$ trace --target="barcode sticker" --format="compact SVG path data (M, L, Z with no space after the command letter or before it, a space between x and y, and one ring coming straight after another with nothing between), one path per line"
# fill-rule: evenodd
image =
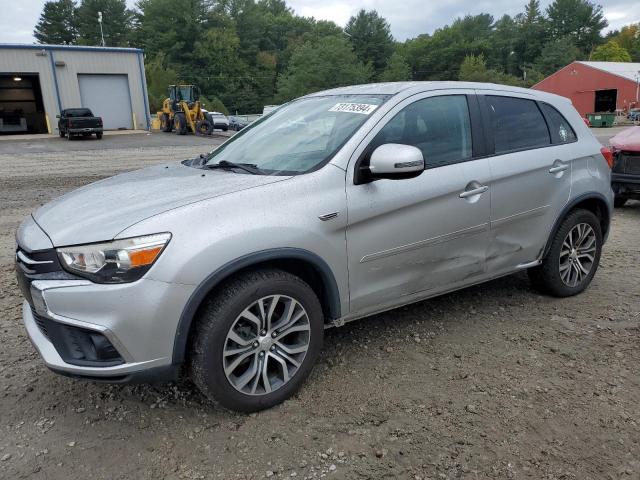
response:
M338 103L328 110L332 112L336 112L357 113L367 115L371 114L379 106L377 105L358 103Z

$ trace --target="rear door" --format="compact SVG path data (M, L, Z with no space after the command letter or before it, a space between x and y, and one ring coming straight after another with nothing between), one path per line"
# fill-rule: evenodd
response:
M525 94L517 94L493 92L478 92L485 94L479 97L483 110L490 152L495 152L489 158L492 179L491 198L491 243L487 258L487 271L496 273L515 268L536 260L539 256L553 224L568 200L571 188L571 148L551 141L562 134L566 144L576 140L569 124L552 127L545 117L547 107L555 111L551 106L541 104Z

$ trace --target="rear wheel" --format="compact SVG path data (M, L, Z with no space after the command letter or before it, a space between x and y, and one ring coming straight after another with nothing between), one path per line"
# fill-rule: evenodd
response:
M181 112L179 112L174 115L174 124L175 130L178 135L185 135L187 132L187 123L185 114Z
M65 136L65 132L61 129L59 129L59 134L60 138L64 138Z
M570 213L564 220L557 231L553 239L548 253L540 266L529 269L528 273L534 287L543 292L559 297L565 297L575 295L585 290L589 285L598 268L602 245L602 234L599 220L591 211L579 209Z
M198 134L203 135L211 135L213 128L212 124L211 124L208 120L204 119L199 121L196 124L196 129Z
M102 140L103 134L102 132L101 132L97 132L96 135L96 139L100 140L101 138Z
M238 411L251 412L271 407L287 399L297 391L311 371L322 347L324 324L321 306L313 290L299 278L280 270L262 270L248 273L236 278L208 302L198 321L191 347L190 362L191 377L201 391L227 408Z
M614 207L616 208L620 208L624 207L627 202L628 199L621 197L615 197L614 200Z
M160 128L162 132L171 132L172 128L172 122L168 114L164 113L160 116Z
M67 137L68 141L72 141L74 137L70 132L67 132Z

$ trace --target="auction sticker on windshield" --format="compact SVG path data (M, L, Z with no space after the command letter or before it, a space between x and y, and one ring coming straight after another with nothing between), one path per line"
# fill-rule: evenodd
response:
M378 105L359 103L338 103L329 109L329 111L334 112L338 112L357 113L367 115L371 114L378 106Z

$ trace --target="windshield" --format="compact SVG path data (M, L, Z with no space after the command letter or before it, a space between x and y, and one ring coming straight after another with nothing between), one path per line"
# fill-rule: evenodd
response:
M382 95L342 95L304 98L286 105L269 115L263 117L240 132L208 156L207 164L225 162L252 164L266 174L281 175L290 175L308 172L323 166L365 121L372 112L389 97Z

